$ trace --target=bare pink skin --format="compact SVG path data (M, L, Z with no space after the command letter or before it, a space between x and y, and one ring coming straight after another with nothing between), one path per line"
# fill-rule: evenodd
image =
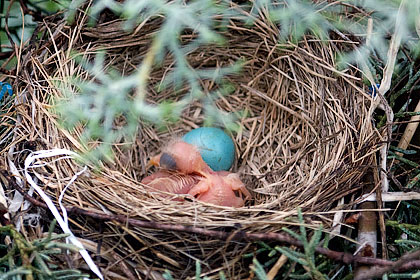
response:
M199 176L181 174L183 173L164 171L159 171L149 176L145 177L140 183L147 185L156 190L161 191L177 194L186 194L201 180L197 177Z
M152 165L173 170L169 171L164 169L153 174L143 179L142 183L161 191L169 192L177 194L189 194L201 201L221 206L240 207L244 205L246 200L250 199L251 195L237 174L224 171L214 172L203 160L198 150L195 146L179 140L172 142L165 148L161 154L151 158L150 163Z
M196 174L211 173L213 172L209 166L204 162L201 156L199 150L195 146L179 140L174 140L176 141L171 142L168 146L164 148L162 153L156 156L151 158L150 164L156 166L161 166L161 159L162 155L166 153L172 157L176 164L176 170L185 174Z
M251 195L242 182L237 174L224 171L213 174L209 174L191 189L188 193L201 201L221 206L238 207L244 206L246 200L250 199Z

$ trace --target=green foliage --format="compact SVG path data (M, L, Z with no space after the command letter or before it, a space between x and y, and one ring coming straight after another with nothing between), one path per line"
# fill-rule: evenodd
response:
M258 279L263 280L267 279L267 274L265 272L264 267L260 264L256 258L254 258L253 261L253 266L251 267Z
M238 128L234 123L235 115L222 112L213 105L218 95L231 91L231 87L226 84L224 77L240 71L241 61L229 67L212 69L194 69L185 58L189 52L202 46L214 44L226 44L220 31L226 30L228 20L239 20L251 25L264 13L272 22L280 27L279 42L291 41L297 44L304 34L310 33L323 40L328 39L331 34L337 34L344 39L348 36L357 36L361 42L358 48L348 53L337 53L343 66L354 62L366 73L371 72L373 76L368 75L370 82L378 82L381 78L379 74L387 60L387 51L389 47L389 36L395 32L400 35L404 47L408 48L415 53L420 49L420 44L415 31L415 25L420 9L420 1L406 1L352 0L343 5L339 2L333 5L326 1L288 0L258 0L246 2L234 9L230 8L230 1L197 0L193 1L139 0L118 1L114 0L97 0L88 10L92 24L106 8L125 20L125 29L130 30L146 19L163 18L162 24L154 37L152 45L136 73L123 77L115 71L104 69L103 56L99 54L93 68L85 65L92 77L101 76L101 80L78 83L79 87L69 87L65 89L67 96L63 99L64 105L57 107L67 128L72 128L79 124L84 125L84 141L87 148L90 141L94 141L98 148L89 154L88 159L111 155L111 145L116 142L128 141L134 136L139 118L163 127L178 120L184 108L197 99L204 105L206 116L205 125L224 126L234 130ZM170 54L175 62L173 70L168 73L160 84L158 90L170 89L179 93L181 88L188 88L188 93L176 102L169 100L153 106L145 102L145 97L149 75L153 67L163 61ZM87 1L81 0L75 1L62 0L58 1L25 1L28 8L45 15L67 7L66 17L70 21L74 20L74 16L78 9L85 9ZM28 15L23 21L19 4L15 1L10 10L9 27L16 43L20 43L20 39L26 40L32 32L35 26ZM219 85L218 89L205 95L200 83L201 79L209 79ZM411 77L407 85L391 98L391 105L398 96L406 92L417 79L419 74L410 73ZM195 34L195 39L187 43L181 42L181 34L190 33ZM367 38L366 32L369 20L372 22L372 30ZM11 2L3 0L3 15ZM24 37L20 35L24 21L27 33ZM397 71L406 71L405 65L397 65ZM114 125L123 118L126 124ZM6 39L5 34L0 32L0 38ZM97 106L93 100L101 100Z
M63 10L69 6L72 1L70 0L29 0L31 1L26 1L29 8L39 12L43 14L51 14L62 11Z
M234 9L229 8L229 1L198 0L194 1L168 1L130 0L121 2L113 0L97 0L90 8L91 24L95 24L95 19L107 8L125 20L125 29L130 30L146 19L163 18L162 24L154 37L152 45L135 73L124 77L114 71L103 69L103 55L98 55L93 67L84 64L92 77L100 77L95 81L78 83L78 87L67 88L68 94L62 106L57 107L67 129L80 124L84 125L83 139L87 148L89 141L95 141L97 149L90 152L88 157L94 159L102 155L111 156L111 144L118 142L129 142L134 135L139 119L155 124L162 128L179 120L184 108L196 99L204 105L206 116L204 125L224 126L236 130L235 115L222 112L213 104L218 95L231 91L230 86L226 84L224 77L239 72L242 61L227 68L205 69L194 69L185 58L189 52L202 46L214 44L226 44L220 31L225 30L228 20L241 20L246 24L253 24L261 14L266 14L272 22L280 27L279 42L285 42L289 40L297 43L304 34L311 33L323 40L328 39L331 34L337 34L344 38L353 35L359 36L362 44L352 52L337 54L343 66L354 63L373 73L374 82L379 81L381 77L377 75L384 66L389 45L389 35L395 31L401 36L403 45L410 47L418 44L418 36L415 36L415 21L418 16L416 9L420 9L419 1L414 1L408 10L405 1L385 1L378 5L378 0L350 1L345 6L338 3L332 5L326 1L307 1L301 0L289 1L259 0L248 2ZM169 89L181 93L179 89L188 88L188 92L178 101L166 100L160 104L152 105L145 102L149 74L154 67L163 61L170 54L174 60L174 67L159 85L158 91ZM200 83L202 79L212 80L218 85L218 89L205 95ZM68 20L72 21L76 8L83 8L85 1L73 1L69 7ZM183 33L193 33L196 37L190 42L181 42L180 38ZM373 27L367 44L365 35L369 19ZM125 120L126 124L119 125L121 118ZM252 16L244 16L248 11Z
M420 226L417 224L412 224L402 223L398 221L389 220L385 224L393 230L393 236L401 237L400 238L404 236L404 239L398 239L390 241L390 246L392 246L398 250L398 254L390 257L396 260L400 256L409 252L420 249ZM394 273L389 275L389 278L394 279L418 279L420 275L420 272L414 272L408 273Z
M420 187L420 165L416 162L406 158L409 156L417 156L417 150L405 150L394 146L390 146L390 149L388 157L390 159L395 159L398 161L391 167L391 172L395 173L396 172L401 172L401 170L405 170L410 168L410 170L404 178L399 181L400 185L403 186L404 190L411 190L415 188Z
M9 7L11 1L2 1L1 9L0 32L0 41L1 45L11 45L5 31L5 26L6 22L5 18L8 8L10 8L9 14L8 20L8 27L11 34L12 38L16 44L19 44L22 37L23 25L25 28L25 32L24 37L23 35L24 40L29 38L33 31L36 26L31 17L24 17L21 12L19 3L15 2L11 7Z
M152 45L139 66L137 71L130 75L124 76L112 69L106 70L104 66L105 54L98 54L93 64L80 60L85 70L96 80L88 82L76 80L71 87L61 87L66 94L65 98L59 102L56 108L61 116L62 123L67 129L71 129L80 124L84 125L83 142L87 148L92 140L99 142L98 148L90 151L86 158L94 160L102 155L111 157L111 144L118 142L130 142L135 134L140 119L162 128L166 125L178 121L184 108L195 100L199 100L204 106L206 117L206 125L224 126L231 129L237 129L237 125L234 125L235 115L226 113L219 110L214 103L218 96L227 94L232 90L232 86L225 82L224 76L238 73L242 62L240 61L224 68L206 69L193 69L188 63L186 57L188 52L204 44L224 44L223 39L215 28L221 28L220 20L214 20L216 15L225 18L230 11L224 3L218 3L208 0L200 0L185 4L180 2L152 1L125 1L121 4L97 1L90 12L95 17L105 6L126 18L126 27L130 28L146 17L164 16L165 19L154 39ZM173 56L175 69L167 74L157 90L161 91L169 88L177 93L187 85L188 91L179 101L166 100L156 105L145 102L145 98L150 71L156 63L159 64L165 57L168 50ZM218 88L212 92L205 94L200 81L204 79L211 80L218 84ZM181 44L180 35L184 32L193 32L197 37L190 42Z
M389 275L388 278L393 279L416 279L420 276L417 272L416 274L410 273L393 273Z
M269 19L273 22L279 24L280 28L279 39L284 42L291 40L297 43L303 36L309 32L322 39L328 39L328 33L332 27L327 16L333 9L329 8L325 3L315 3L311 1L300 0L296 1L281 1L259 0L253 5L254 16L257 16L257 12L262 9L267 9L269 13Z
M46 237L29 242L11 225L0 227L0 237L4 240L6 236L11 240L10 245L0 248L0 280L13 279L22 279L22 276L26 275L26 279L46 279L50 280L57 279L84 279L90 275L82 274L79 270L71 269L60 269L54 262L54 256L62 254L68 250L76 253L79 249L72 245L59 241L69 236L65 234L52 235L57 221L54 220L50 226L48 234Z
M403 201L399 202L391 203L385 206L395 209L390 219L386 221L387 231L387 235L388 251L390 259L397 260L403 255L412 251L420 249L420 205L419 201ZM390 171L392 178L390 189L398 191L416 191L420 186L419 182L420 176L420 166L418 163L418 148L414 146L409 150L402 150L392 146L388 157L393 159L394 163ZM418 279L419 275L418 272L408 272L406 273L394 273L388 276L392 279Z
M291 277L296 278L300 278L325 279L329 279L321 271L321 270L325 264L324 263L318 264L316 262L315 248L319 245L322 235L322 226L312 234L314 235L309 240L308 238L302 213L298 208L298 218L300 226L300 235L291 230L287 228L283 228L283 230L298 240L302 242L303 246L303 252L299 252L290 248L286 247L276 247L276 251L277 250L289 258L290 260L298 263L304 267L306 267L308 271L304 274L299 276L297 275L291 275Z
M393 33L399 34L405 51L399 53L394 77L397 82L404 81L404 86L386 96L398 119L420 114L406 111L412 100L408 98L400 108L395 107L398 99L419 88L417 84L420 73L410 55L416 57L420 54L420 42L414 26L419 19L420 0L360 0L338 1L332 6L331 1L277 0L259 0L249 1L232 10L229 1L196 0L191 1L139 0L96 0L89 10L92 26L106 8L125 20L125 29L130 30L145 19L162 18L162 23L153 40L153 44L135 73L125 76L112 69L105 69L105 54L98 54L92 64L75 57L94 80L88 82L75 79L70 85L58 84L65 94L63 100L55 100L63 125L70 130L80 124L84 127L83 140L87 150L92 142L99 144L97 149L91 150L87 157L93 159L111 155L111 144L118 142L129 143L136 132L139 119L163 128L179 119L184 108L196 99L204 105L206 116L205 125L221 125L236 130L235 115L222 112L213 105L218 96L231 93L234 89L226 81L225 76L239 73L243 60L228 67L211 69L193 69L186 59L188 53L203 46L227 44L221 34L225 30L229 20L239 20L250 26L264 13L272 23L280 27L279 43L290 41L297 44L304 34L312 34L324 41L330 37L360 41L359 47L349 52L337 53L337 58L343 67L353 64L373 76L365 79L366 83L379 82L387 59L390 38ZM253 254L243 257L253 257L253 269L258 278L265 277L265 270L272 265L278 255L283 254L304 268L290 276L296 278L307 278L326 279L325 259L316 256L314 251L322 236L321 230L315 231L309 240L302 217L299 213L300 234L284 229L290 234L303 242L305 249L301 252L284 247L272 247L262 242L258 243L261 247ZM0 252L6 251L7 258L1 257L0 268L4 273L0 279L36 272L24 265L24 257L28 255L25 247L33 254L33 265L52 273L48 256L64 248L63 244L50 240L46 243L31 243L26 241L10 227L2 227L0 231L14 239L13 248L0 248ZM401 202L395 217L397 224L389 223L398 253L395 258L419 245L420 233L415 224L420 222L420 204L416 202ZM9 7L11 1L1 1L0 45L11 45L4 31L6 10L10 8L8 24L13 42L19 45L30 37L36 24L29 15L23 16L17 0ZM156 105L146 103L145 98L150 71L164 60L168 54L173 57L175 65L173 69L159 85L158 91L169 89L181 94L181 88L188 88L188 93L177 101L166 100ZM405 157L415 155L416 150L402 150L392 146L388 159L397 159L391 171L405 173L399 179L403 188L412 189L419 187L420 171L418 162ZM28 8L45 15L68 8L65 15L70 23L78 9L85 9L87 0L72 0L48 1L30 0L25 2ZM212 80L218 85L218 89L205 95L200 83L202 79ZM194 40L185 44L179 38L186 33L196 35ZM266 253L268 261L260 263L255 256ZM390 274L391 278L415 277L411 274ZM201 266L197 261L196 278L200 280ZM367 35L368 24L371 20L373 30ZM378 127L385 125L384 116L379 122ZM408 240L399 239L402 234L407 236ZM249 12L251 16L243 16L243 12ZM9 51L9 47L3 47L2 51ZM53 248L46 248L47 244L52 244ZM172 279L169 272L164 276ZM221 273L220 278L226 279ZM22 36L24 23L25 31Z
M19 45L29 39L35 29L36 25L31 16L22 14L22 11L18 0L16 1L10 6L11 1L0 1L0 45L2 45L0 51L5 51L10 50L5 46L11 46L11 44L5 30L6 18L7 11L9 8L9 15L7 20L9 31L15 44ZM29 0L24 2L27 7L35 12L45 15L55 13L64 9L68 6L71 0Z
M266 271L269 271L281 256L285 256L289 259L282 267L278 274L278 279L343 279L349 271L342 264L334 262L315 252L317 246L327 247L329 242L329 235L323 235L322 226L311 233L306 229L302 214L299 208L298 213L298 218L296 222L300 224L298 233L285 227L283 230L298 240L301 241L304 247L302 250L291 247L279 246L272 246L264 242L255 242L259 248L252 253L246 254L242 256L244 259L253 258L251 268L254 272L257 279L267 279ZM311 237L309 238L310 233Z
M372 21L372 31L366 36L367 41L355 50L341 57L343 64L353 63L357 63L367 75L367 71L371 71L375 80L374 82L379 82L382 77L375 75L378 61L383 65L388 59L387 54L389 47L389 36L395 33L400 36L402 45L414 50L414 45L418 44L418 36L415 32L414 28L420 7L419 1L396 1L390 0L386 1L366 0L361 1L350 1L351 3L369 13L369 17L367 14L356 15L354 19L350 21L346 19L340 27L337 27L344 32L350 32L354 34L366 34L368 21Z
M385 206L395 209L390 219L386 221L387 244L389 249L388 251L390 259L397 260L403 255L414 250L420 249L420 205L419 201L400 201L402 202L389 203ZM403 150L392 146L388 157L394 161L390 171L392 179L390 189L398 191L416 191L420 186L419 182L420 176L420 166L418 163L418 149L414 146L409 150ZM405 273L392 273L388 275L390 279L419 279L419 273L414 271ZM413 114L402 114L398 117L402 118L411 116ZM401 112L408 109L404 108L399 111ZM397 79L396 83L400 82Z

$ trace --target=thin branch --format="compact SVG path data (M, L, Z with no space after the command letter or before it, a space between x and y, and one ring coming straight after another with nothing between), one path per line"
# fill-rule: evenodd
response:
M411 117L410 122L407 126L402 137L401 137L400 141L398 145L398 148L403 149L407 149L407 148L413 137L416 130L419 125L420 121L420 115L415 115ZM416 112L420 111L420 99L414 111L415 112ZM403 154L399 153L397 153L401 156Z
M356 280L368 279L372 279L380 277L386 273L389 272L397 270L405 266L405 264L409 264L410 262L419 258L420 256L420 250L416 250L416 251L403 255L398 261L395 261L393 265L389 266L374 266L364 271L354 278Z
M284 233L248 233L240 230L232 231L224 231L210 230L193 226L189 226L170 224L164 224L160 222L155 222L139 220L122 215L116 215L100 213L92 210L87 210L74 206L66 209L69 215L79 215L89 217L103 221L116 221L120 223L146 228L167 231L185 232L207 236L221 240L238 241L276 241L281 243L303 248L303 244L297 240ZM397 262L386 260L367 257L355 256L350 253L334 251L323 247L318 247L314 250L320 254L324 255L332 260L346 264L360 264L392 267ZM36 206L48 209L47 205L30 196L20 187L15 183L14 179L10 176L6 170L0 170L0 173L7 179L10 186L22 194L26 200ZM420 261L415 260L407 262L401 266L396 266L394 270L398 272L413 269L420 268Z

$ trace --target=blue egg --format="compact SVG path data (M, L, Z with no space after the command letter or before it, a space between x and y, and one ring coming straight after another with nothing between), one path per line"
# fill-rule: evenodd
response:
M222 130L218 128L212 127L203 127L192 130L183 136L182 140L190 144L194 145L198 148L203 159L210 167L212 170L217 171L224 170L226 171L230 169L233 163L235 156L235 149L234 144L231 138Z

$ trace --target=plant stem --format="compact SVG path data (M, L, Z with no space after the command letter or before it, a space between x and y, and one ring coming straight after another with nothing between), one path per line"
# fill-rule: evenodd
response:
M401 223L398 221L388 220L386 223L387 226L389 226L397 228L404 228L413 231L419 231L420 233L420 225L415 225L411 224Z
M249 233L242 231L238 231L228 232L224 231L210 230L193 226L187 226L176 224L164 224L160 222L153 222L140 220L121 215L106 214L79 208L75 206L66 209L68 214L86 216L102 221L114 221L125 224L129 224L137 227L148 228L166 231L187 232L207 236L221 240L238 241L275 241L286 244L293 245L303 249L303 243L291 237L287 234L270 232L266 233ZM317 246L314 251L333 260L346 264L363 264L389 267L396 262L382 259L356 256L350 253L334 251L323 247ZM0 172L8 181L11 186L23 195L26 200L38 207L48 209L47 205L30 196L21 188L14 181L5 170L0 170ZM395 269L397 272L420 268L420 260L412 260Z

